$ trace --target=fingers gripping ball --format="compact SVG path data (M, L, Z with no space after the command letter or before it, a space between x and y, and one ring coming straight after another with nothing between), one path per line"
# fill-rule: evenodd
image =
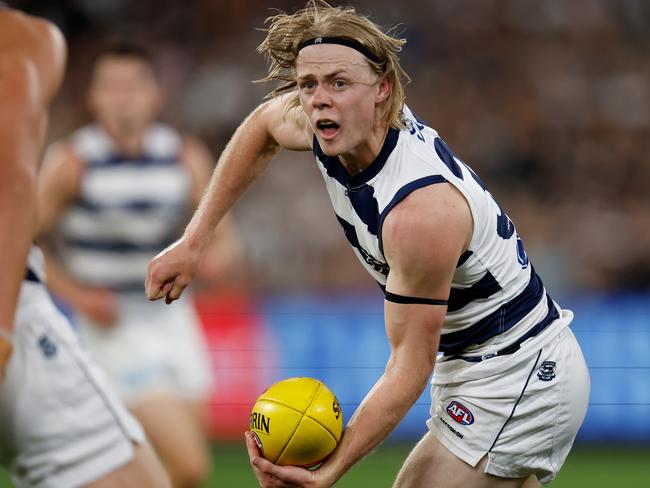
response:
M341 437L343 428L343 416L337 397L321 382L313 378L302 377L283 380L273 385L260 395L252 410L250 418L250 428L263 457L278 465L292 465L304 467L313 467L323 461L336 447Z

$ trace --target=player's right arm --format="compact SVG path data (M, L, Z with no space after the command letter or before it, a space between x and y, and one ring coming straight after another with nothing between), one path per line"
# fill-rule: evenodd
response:
M310 150L313 134L301 110L285 110L291 94L264 102L244 120L230 140L220 158L201 201L181 239L163 251L150 262L145 287L146 294L151 301L165 297L167 304L177 299L194 276L202 253L214 229L225 214L248 187L263 171L280 147L292 150Z
M64 38L55 26L46 21L25 15L12 10L0 10L0 250L0 333L0 376L3 371L9 355L11 331L20 287L25 275L25 265L36 224L35 176L47 125L47 113L50 102L58 90L64 71L66 52Z

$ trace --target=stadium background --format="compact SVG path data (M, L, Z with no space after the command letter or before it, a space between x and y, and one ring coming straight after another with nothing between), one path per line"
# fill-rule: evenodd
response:
M650 474L650 264L650 3L639 0L408 0L390 2L347 1L385 27L401 24L397 29L408 41L401 60L414 81L407 89L408 103L477 171L517 225L528 252L554 298L577 314L573 328L582 344L592 376L592 396L586 421L564 471L553 486L649 486ZM378 289L356 261L335 220L311 155L283 152L234 209L247 264L231 282L200 291L197 305L203 318L217 378L212 400L216 471L210 486L254 486L241 439L255 396L271 382L288 376L307 375L323 379L338 395L347 418L381 372L388 353ZM93 54L106 39L129 38L152 48L169 99L161 119L202 137L217 156L239 122L271 88L250 82L265 75L265 62L254 50L264 35L258 29L274 7L290 12L305 5L302 1L216 0L70 0L66 1L26 0L8 4L53 20L62 28L70 44L68 75L52 112L50 140L57 139L89 120L82 99ZM425 392L389 441L341 482L340 486L388 486L410 444L424 433L428 399ZM10 483L0 475L0 486Z

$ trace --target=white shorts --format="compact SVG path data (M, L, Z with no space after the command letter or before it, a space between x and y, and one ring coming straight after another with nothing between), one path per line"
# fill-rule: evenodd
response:
M458 359L440 363L436 367L431 390L432 401L431 416L427 423L431 431L442 444L459 458L474 467L487 454L489 459L484 472L497 476L509 478L524 478L534 474L544 485L553 480L567 457L587 409L590 386L589 374L580 348L571 330L561 323L554 324L537 337L531 339L514 354L494 357L477 363L471 363Z
M125 409L113 391L108 387L101 371L90 362L80 347L78 339L67 320L57 310L44 286L33 282L25 282L22 287L15 320L14 349L0 393L0 462L8 466L16 487L45 488L71 488L85 485L128 463L134 456L133 443L143 443L145 438L140 425Z
M122 399L129 404L137 402L139 398L158 391L167 391L191 401L202 401L207 398L213 384L213 376L207 349L201 332L199 319L191 301L184 297L167 306L163 301L149 302L143 293L118 295L119 301L118 319L116 323L106 328L98 327L79 315L78 321L83 341L88 353L104 370L117 389Z

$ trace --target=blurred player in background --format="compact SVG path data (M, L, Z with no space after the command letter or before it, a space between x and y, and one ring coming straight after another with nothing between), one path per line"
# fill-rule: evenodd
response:
M81 327L82 336L87 349L113 380L127 405L142 423L149 438L165 464L175 487L199 486L210 471L210 458L205 436L208 394L212 385L212 374L197 315L189 298L167 311L162 304L152 304L141 295L148 259L177 238L207 184L213 161L207 149L199 141L155 120L162 106L163 98L150 54L140 46L128 43L115 43L102 51L95 60L87 102L96 122L81 128L48 150L39 182L40 232L52 238L51 258L47 259L52 291L71 306ZM210 245L218 247L227 240L226 223L218 232Z
M384 372L350 420L337 449L318 471L276 466L261 457L253 440L247 433L247 444L253 470L263 487L330 487L352 466L388 436L421 394L434 370L429 431L409 455L394 484L399 487L534 487L552 480L564 462L587 410L590 378L577 341L568 327L573 313L561 309L549 296L529 260L514 226L474 172L451 152L445 142L404 104L403 80L407 78L397 59L404 40L390 36L350 8L333 8L321 1L310 1L304 11L271 17L269 30L260 50L272 60L268 79L281 81L274 98L258 107L239 127L220 159L209 189L181 239L150 263L147 285L149 299L176 300L194 275L203 249L215 225L280 148L313 151L343 231L364 266L385 291L385 324L392 352Z
M141 428L106 385L102 374L84 355L71 326L55 307L44 285L45 276L42 256L38 248L31 244L37 223L36 172L46 131L49 105L58 90L65 67L65 42L60 32L48 22L0 6L0 250L0 420L0 462L9 468L14 482L18 487L67 488L86 486L97 488L149 487L154 488L169 486L169 482L159 462L146 442Z

